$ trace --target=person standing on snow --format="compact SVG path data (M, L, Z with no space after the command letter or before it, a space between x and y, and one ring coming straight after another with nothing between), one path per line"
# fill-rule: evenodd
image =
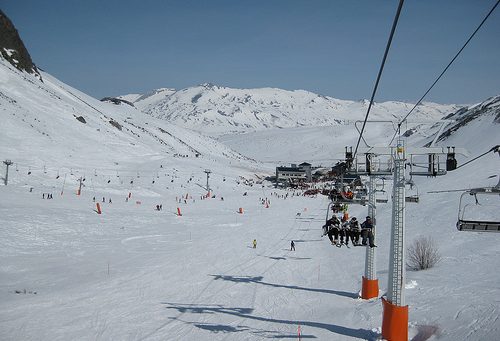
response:
M295 244L293 240L291 242L291 247L290 251L295 251Z
M253 248L255 249L257 245L257 242L255 238L253 241Z

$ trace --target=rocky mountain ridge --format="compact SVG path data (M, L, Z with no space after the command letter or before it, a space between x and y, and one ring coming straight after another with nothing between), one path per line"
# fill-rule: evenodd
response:
M0 55L12 65L19 70L35 75L38 79L43 80L36 66L33 62L30 55L11 20L6 16L4 12L0 10Z

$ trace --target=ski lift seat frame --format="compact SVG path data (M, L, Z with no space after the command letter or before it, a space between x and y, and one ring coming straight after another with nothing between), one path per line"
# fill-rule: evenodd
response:
M335 203L344 204L360 204L358 205L366 206L368 201L367 199L357 199L355 198L351 199L341 197L343 198L334 200Z
M459 205L458 220L456 226L459 231L486 232L500 232L500 221L491 221L471 220L467 220L463 219L464 210L467 205L462 206L463 198L467 195L472 195L477 196L477 194L484 195L493 195L500 196L500 186L494 187L476 188L464 192L460 197Z
M409 196L405 197L405 202L414 203L419 203L419 196L417 195L411 195L413 196Z
M500 232L500 222L486 221L459 220L457 223L457 229L460 231L465 231L486 232Z
M408 173L412 176L426 176L430 177L446 175L448 171L444 170L437 170L435 171L425 171L421 172L417 171L412 171Z

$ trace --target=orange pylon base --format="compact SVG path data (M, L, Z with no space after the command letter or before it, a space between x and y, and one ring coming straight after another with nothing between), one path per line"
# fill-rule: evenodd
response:
M177 214L178 216L182 216L180 208L178 206L177 210Z
M383 310L382 333L382 337L387 340L392 341L408 341L408 306L397 306L392 304L382 297Z
M363 276L362 279L362 293L361 295L362 299L368 299L377 298L379 292L378 279L376 279L370 280Z
M243 208L239 208L238 213L243 214Z
M100 203L96 203L96 210L97 214L101 214L102 213L100 205Z

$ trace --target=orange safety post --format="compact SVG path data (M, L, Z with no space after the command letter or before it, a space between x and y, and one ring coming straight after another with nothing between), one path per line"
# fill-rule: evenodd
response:
M408 306L397 306L392 304L382 297L383 310L382 333L382 337L387 340L394 341L408 341Z
M81 192L81 189L78 189L76 195L79 196L80 196Z
M96 203L97 214L101 214L102 213L100 205L100 203Z
M243 214L243 208L240 207L238 211L238 213Z
M362 299L369 299L378 297L379 289L378 283L378 279L376 279L370 280L363 276L362 279Z
M178 216L182 216L181 211L179 207L177 207L177 214Z

